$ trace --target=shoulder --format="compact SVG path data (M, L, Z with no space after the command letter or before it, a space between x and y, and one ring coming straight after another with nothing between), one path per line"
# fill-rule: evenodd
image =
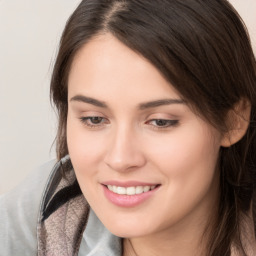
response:
M51 172L56 163L54 160L43 165L39 168L31 173L18 187L4 195L0 196L0 242L1 250L0 255L36 255L37 245L36 232L39 209L42 196Z

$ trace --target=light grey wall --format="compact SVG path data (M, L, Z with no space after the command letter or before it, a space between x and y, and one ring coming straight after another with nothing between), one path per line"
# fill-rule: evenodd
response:
M240 15L244 21L247 27L250 34L251 39L253 48L254 49L254 53L256 56L256 0L230 0L230 4L231 2L233 5L238 11Z
M0 194L12 188L17 184L35 167L55 156L54 151L51 147L56 132L55 116L49 103L49 81L59 39L61 32L68 17L81 0L0 0ZM256 53L256 0L230 0L240 12L248 26L250 32L254 38L253 44Z
M79 2L78 0L0 0L0 194L12 188L22 180L32 169L55 156L55 148L51 148L55 135L56 126L55 121L55 115L49 103L49 81L59 39L61 33L67 19Z

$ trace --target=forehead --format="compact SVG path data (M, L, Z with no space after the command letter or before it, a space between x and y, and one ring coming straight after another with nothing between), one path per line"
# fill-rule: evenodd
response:
M163 76L155 66L142 56L126 46L110 34L106 34L94 38L80 49L76 55L72 64L68 82L69 94L78 93L101 93L109 91L115 95L129 95L131 92L142 95L145 97L153 97L153 95L164 97L166 94L170 94L174 97L178 97L179 95L167 80Z

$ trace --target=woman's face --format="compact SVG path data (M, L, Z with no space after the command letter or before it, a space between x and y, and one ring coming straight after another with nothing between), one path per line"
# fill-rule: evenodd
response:
M156 68L146 60L110 35L104 35L93 39L78 52L71 68L68 84L68 103L67 136L68 148L75 172L82 191L92 208L103 223L112 233L122 237L138 237L177 230L181 227L188 227L202 225L210 215L217 203L218 193L218 173L216 169L219 150L222 139L220 133L207 123L194 114L171 85L167 82Z

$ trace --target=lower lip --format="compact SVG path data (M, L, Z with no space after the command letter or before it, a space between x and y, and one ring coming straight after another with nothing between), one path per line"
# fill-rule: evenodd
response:
M153 196L157 189L158 191L158 186L154 189L140 194L130 195L120 195L113 192L109 190L106 186L102 185L103 187L104 193L108 200L114 204L121 207L134 207L139 205L148 199Z

